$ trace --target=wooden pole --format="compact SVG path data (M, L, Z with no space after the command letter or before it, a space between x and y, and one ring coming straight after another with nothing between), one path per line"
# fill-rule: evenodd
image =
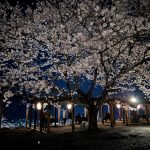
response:
M48 116L47 120L48 118L47 123L47 133L50 133L50 114L51 106L48 102L47 115Z
M28 121L29 109L29 105L26 105L26 127L28 127Z
M54 118L55 116L54 120L54 124L55 122L54 127L56 127L56 123L57 119L56 121L57 114L56 116L57 109L55 105L54 106Z
M125 123L125 109L123 107L122 112L123 123Z
M72 106L72 131L73 133L75 129L74 120L74 103Z
M29 126L31 129L32 121L32 104L30 104L29 109Z
M40 131L42 131L43 123L43 103L41 101L41 105L40 116Z
M104 125L103 117L104 119L104 115L103 104L101 106L101 120Z
M2 99L0 97L0 127L1 129L2 121Z
M113 122L115 126L115 104L113 102L113 117L114 115Z
M61 105L58 105L58 122L60 125L60 117Z
M34 130L36 130L37 118L37 113L36 104L34 104L35 109L34 110Z

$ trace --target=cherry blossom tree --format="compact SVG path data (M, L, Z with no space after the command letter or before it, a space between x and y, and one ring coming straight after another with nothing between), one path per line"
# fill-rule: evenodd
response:
M124 85L129 84L136 83L141 87L146 87L149 79L150 41L150 16L138 15L128 15L129 10L125 0L120 3L120 1L111 1L106 5L100 1L80 0L69 1L65 0L61 1L50 1L38 2L34 11L30 8L26 9L24 15L20 12L19 6L11 7L9 4L5 5L1 5L0 13L2 19L0 25L2 35L0 41L0 47L3 57L2 62L3 66L1 68L7 70L4 78L15 78L12 80L18 83L18 79L20 80L20 84L27 87L34 85L33 81L28 82L27 79L32 78L38 82L41 78L45 80L44 77L53 78L53 73L57 73L57 80L62 79L66 81L67 91L62 91L66 96L68 92L70 97L72 96L72 92L79 94L77 98L72 100L75 103L81 104L87 107L89 115L89 129L93 130L97 129L97 114L100 104L109 100L112 94L124 89ZM101 85L103 90L98 98L91 96L96 85ZM92 82L87 92L84 92L81 88L85 77ZM7 69L4 64L7 60L12 60L17 67L16 69L12 68ZM45 84L44 90L47 91L47 85ZM84 76L82 82L79 80ZM144 2L148 5L148 0ZM42 70L42 66L47 69ZM12 13L7 14L8 10ZM142 82L144 78L146 82ZM35 62L39 59L38 63ZM44 62L41 65L40 62Z

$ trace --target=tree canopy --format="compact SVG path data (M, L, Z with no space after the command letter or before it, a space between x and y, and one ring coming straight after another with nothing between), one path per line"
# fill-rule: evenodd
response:
M1 61L1 94L2 90L8 87L9 91L4 92L4 98L12 96L16 91L21 94L27 94L30 98L30 95L43 96L47 97L52 91L52 89L57 89L58 93L60 91L59 95L64 95L73 92L79 96L77 102L88 106L95 103L92 100L92 93L95 86L98 85L102 86L103 90L100 97L97 98L97 106L99 105L100 101L109 99L118 92L126 90L125 85L136 83L148 96L149 92L149 79L150 41L150 17L146 11L146 15L142 15L142 10L140 6L134 13L129 13L128 5L127 1L106 1L108 2L87 0L83 1L81 0L67 1L68 0L53 1L49 0L36 2L36 10L29 7L22 13L20 5L12 6L8 3L2 4L0 6L0 14L1 18L0 23L0 29L1 35L0 39ZM61 79L66 81L67 90L57 88L53 81ZM81 84L87 81L85 77L91 81L88 92L86 94L81 88ZM148 12L149 2L145 0L143 4Z

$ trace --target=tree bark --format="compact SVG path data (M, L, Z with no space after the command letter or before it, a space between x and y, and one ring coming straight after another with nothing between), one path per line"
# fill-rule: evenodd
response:
M94 131L98 130L97 121L97 116L98 110L95 108L89 108L88 111L88 124L89 122L88 130L93 131Z
M109 103L110 107L110 111L111 123L111 127L114 127L114 111L113 102L111 102Z
M125 110L125 114L126 122L126 126L130 125L129 124L129 117L128 110Z
M146 121L149 122L149 117L148 108L148 104L146 104L145 107Z
M122 112L123 123L125 123L125 109L123 107Z

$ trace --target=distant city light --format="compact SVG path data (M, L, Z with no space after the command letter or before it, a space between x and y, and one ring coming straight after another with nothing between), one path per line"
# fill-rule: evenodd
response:
M120 104L116 104L116 107L119 108L122 106Z
M135 97L132 97L131 100L131 102L135 103L137 101Z
M41 110L42 106L43 105L39 102L38 104L37 102L37 109L40 110Z
M72 104L67 104L67 108L70 110L72 108Z
M137 105L137 109L140 109L141 106L139 105Z

